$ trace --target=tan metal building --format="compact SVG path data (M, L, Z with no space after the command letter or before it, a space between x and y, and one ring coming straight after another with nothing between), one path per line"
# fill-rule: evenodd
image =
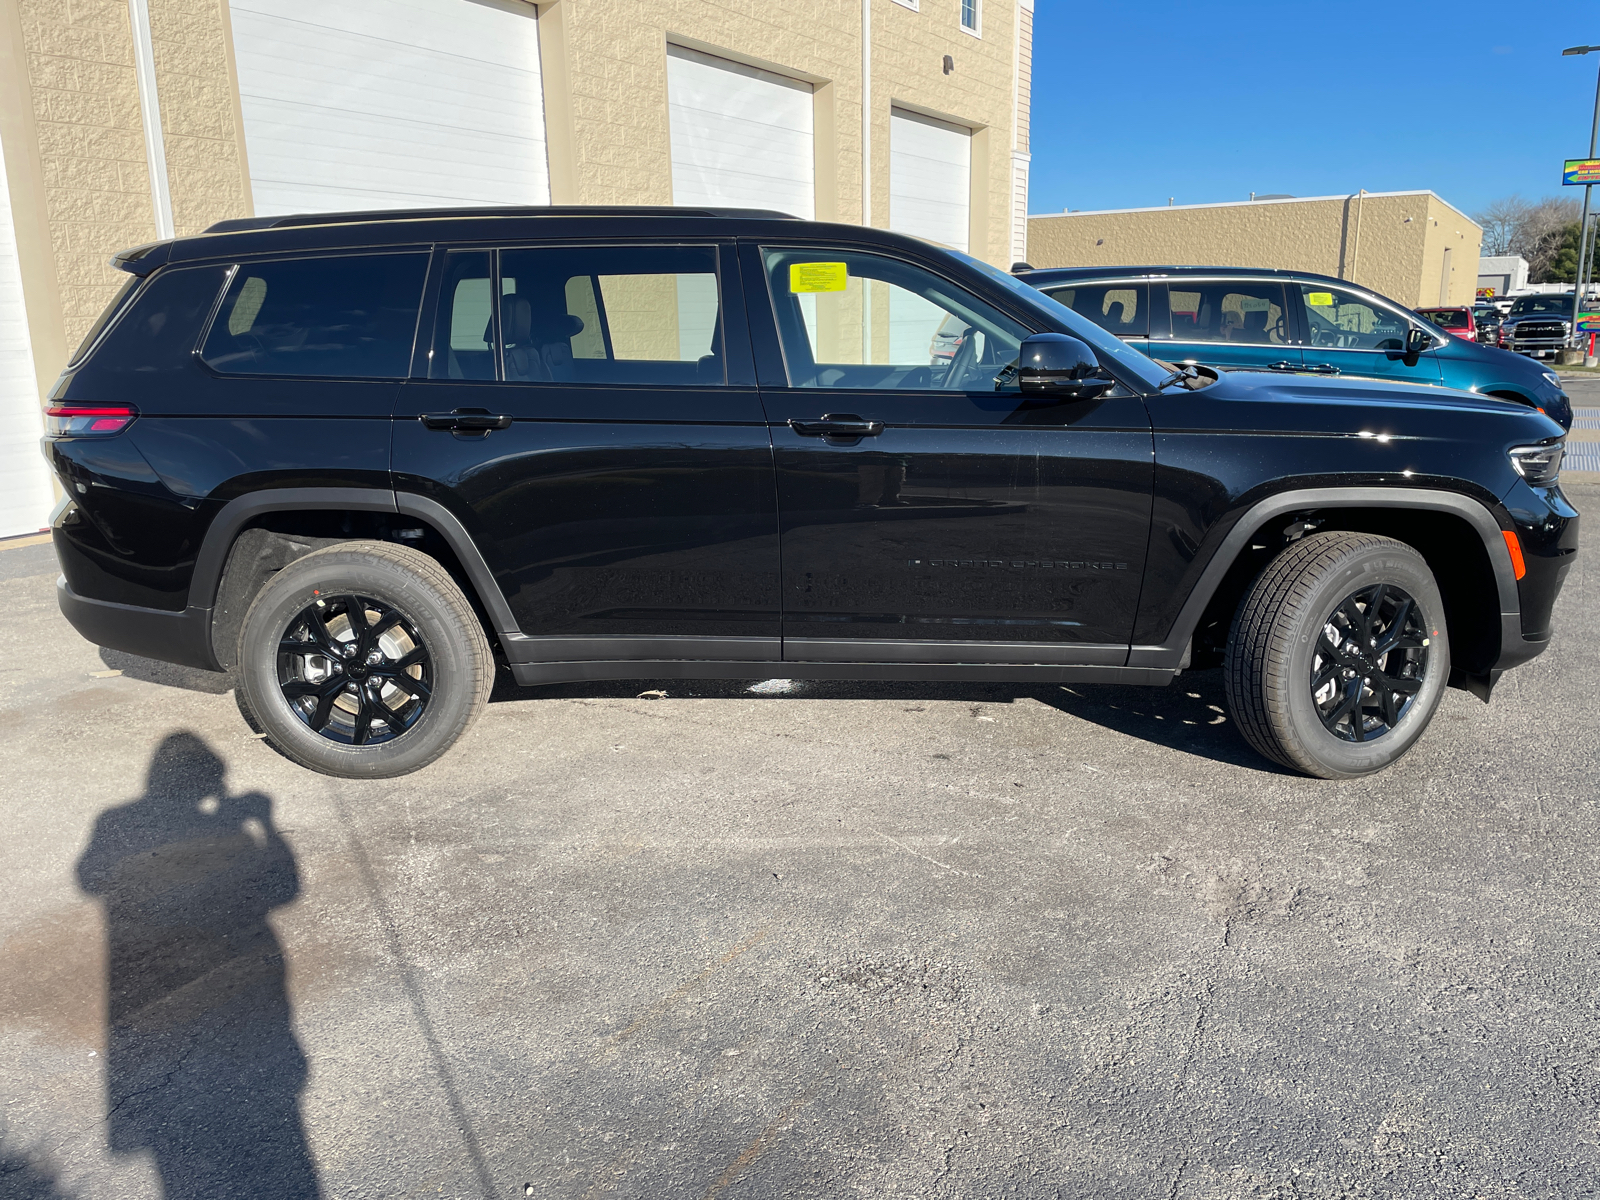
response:
M1037 267L1120 265L1196 265L1291 269L1319 273L1361 284L1408 306L1473 303L1482 237L1482 227L1430 191L1410 191L1147 208L1030 215L1027 260Z
M813 0L794 6L741 0L0 0L0 537L41 527L52 496L37 448L40 398L121 280L106 262L112 251L242 215L471 204L710 204L778 209L809 217L886 227L941 241L1003 266L1025 255L1032 0Z

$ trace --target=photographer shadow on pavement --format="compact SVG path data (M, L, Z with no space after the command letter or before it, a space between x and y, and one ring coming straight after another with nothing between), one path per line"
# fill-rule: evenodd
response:
M228 794L224 764L200 737L181 731L165 738L151 761L144 795L102 813L77 868L80 886L103 905L107 943L107 1126L112 1152L152 1155L167 1200L236 1195L270 1196L284 1200L321 1196L298 1106L308 1067L292 1027L282 948L267 921L269 912L294 900L300 887L293 853L272 824L271 799L262 793Z

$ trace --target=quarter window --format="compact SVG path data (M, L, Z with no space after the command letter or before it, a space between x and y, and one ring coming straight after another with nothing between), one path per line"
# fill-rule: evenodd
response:
M1049 290L1047 295L1108 331L1122 338L1144 338L1148 336L1149 318L1147 301L1147 284L1116 283L1087 285Z
M1376 305L1359 295L1334 287L1318 284L1299 284L1298 288L1304 301L1309 344L1327 348L1357 350L1403 350L1409 324L1399 313Z
M1175 341L1280 346L1289 342L1283 287L1276 283L1188 281L1167 286L1170 338ZM1161 338L1168 330L1152 331L1152 336Z
M763 257L790 386L815 388L962 391L995 391L995 377L1016 358L1028 330L979 299L932 272L900 260L859 252L763 248Z
M423 253L388 255L340 256L246 263L237 268L201 352L208 365L217 372L307 377L402 378L408 375L427 258Z

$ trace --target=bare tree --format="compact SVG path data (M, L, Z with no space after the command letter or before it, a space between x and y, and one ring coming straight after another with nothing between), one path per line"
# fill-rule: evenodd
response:
M1532 207L1512 252L1521 254L1529 263L1531 280L1546 280L1570 228L1578 224L1581 208L1576 200L1561 198L1545 198Z
M1514 253L1512 247L1519 240L1518 236L1526 223L1533 207L1517 193L1494 201L1474 215L1474 219L1484 230L1482 253L1486 256L1502 256Z
M1529 264L1529 278L1538 282L1546 278L1571 228L1578 223L1580 209L1576 200L1565 197L1547 197L1536 202L1530 202L1515 194L1495 201L1475 215L1475 220L1485 228L1483 253L1487 255L1520 254Z

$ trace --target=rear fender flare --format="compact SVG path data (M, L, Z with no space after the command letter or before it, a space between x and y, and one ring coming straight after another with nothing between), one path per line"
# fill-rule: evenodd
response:
M351 511L384 512L415 518L428 524L445 539L463 567L497 634L503 639L518 633L520 629L500 588L474 540L458 518L440 503L421 496L381 489L310 487L273 489L236 498L225 504L210 524L197 557L190 592L189 607L209 610L215 606L222 574L235 541L249 522L268 513L296 511Z

